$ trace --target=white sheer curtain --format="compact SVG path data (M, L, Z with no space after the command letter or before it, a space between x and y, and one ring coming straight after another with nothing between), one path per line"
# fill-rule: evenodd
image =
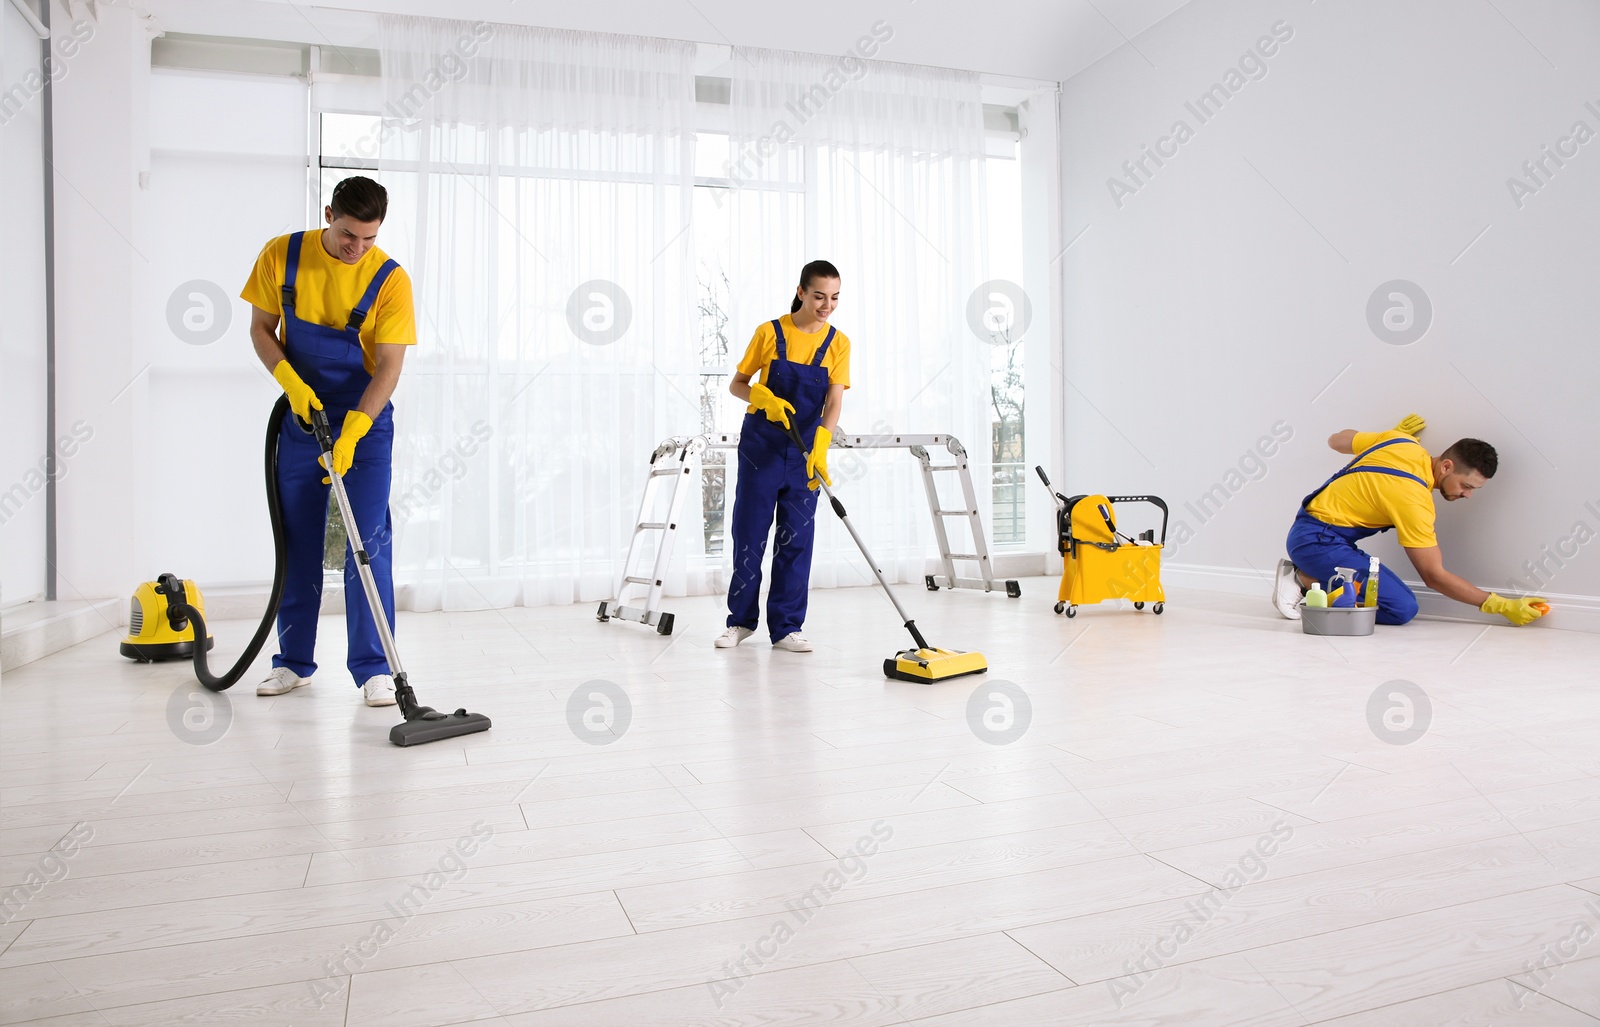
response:
M739 353L759 323L786 313L803 263L827 258L842 272L841 301L832 323L852 339L851 389L846 392L839 434L951 433L966 446L987 525L990 489L989 343L979 341L965 321L968 296L985 279L987 234L983 198L984 132L980 86L977 74L872 61L735 48L729 174L733 248L732 309ZM840 497L890 580L921 580L925 559L936 552L925 493L915 459L904 450L835 451L829 461ZM872 577L847 534L822 505L812 575L814 587L871 583ZM956 477L941 475L945 508L962 508ZM966 524L949 519L954 549L971 552Z
M697 423L698 362L692 319L693 45L665 41L405 17L385 17L381 52L384 98L380 172L392 204L380 243L407 268L415 283L420 346L408 358L399 391L392 510L397 525L395 562L400 604L411 609L464 609L596 600L611 596L628 541L650 452L660 439ZM697 549L697 532L684 532L683 550Z

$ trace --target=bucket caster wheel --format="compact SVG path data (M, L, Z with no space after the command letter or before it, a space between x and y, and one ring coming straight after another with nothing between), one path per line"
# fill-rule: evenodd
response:
M1069 618L1074 618L1077 613L1077 605L1072 605L1067 607L1066 612L1066 616Z
M1020 585L1018 581L1014 580L1006 580L1005 585L1006 595L1010 598L1019 598L1021 595Z
M1153 613L1158 615L1162 613L1164 609L1164 603L1160 602L1156 602L1152 608Z
M1133 603L1134 610L1143 610L1145 605L1144 601L1137 601Z
M598 621L603 622L608 622L610 618L607 612L607 602L602 602L599 606L596 616Z
M662 613L659 618L656 629L659 635L670 636L672 633L674 625L674 614L668 613Z
M1053 609L1056 614L1062 614L1065 608L1065 603L1058 602L1054 605Z
M933 575L925 575L925 585L928 591L933 592L937 592L939 589L939 585L937 584Z

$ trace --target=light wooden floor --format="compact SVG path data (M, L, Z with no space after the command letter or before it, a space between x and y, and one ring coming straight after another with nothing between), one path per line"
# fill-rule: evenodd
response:
M1054 582L1028 579L1024 597L904 591L934 643L986 651L992 674L930 687L884 681L880 662L904 640L883 597L865 589L813 593L810 656L773 652L760 636L733 652L710 647L722 619L716 598L676 600L677 636L594 619L591 606L401 617L401 646L424 702L491 714L491 733L405 750L385 740L396 712L364 708L342 667L342 620L323 619L324 670L314 685L274 700L255 697L252 677L230 692L227 731L181 709L196 686L183 665L138 666L118 657L114 633L4 676L0 879L14 917L0 927L0 1022L45 1025L714 1025L1375 1024L1592 1024L1600 1021L1600 637L1568 632L1425 621L1362 639L1308 638L1259 599L1177 592L1163 617L1106 606L1067 620L1050 612ZM984 697L1005 681L1027 694L1032 720L1009 745L984 742L968 723L969 696L1002 727L1006 710ZM1379 738L1394 680L1415 684L1432 706L1421 738L1404 746ZM608 745L582 740L568 721L569 696L600 691L599 680L621 689ZM215 624L220 660L238 651L250 625Z

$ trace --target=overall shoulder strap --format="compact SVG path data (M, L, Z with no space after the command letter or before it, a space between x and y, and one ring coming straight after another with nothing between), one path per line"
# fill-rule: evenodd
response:
M356 306L352 309L345 329L359 331L362 326L369 311L390 274L399 267L398 263L392 258L385 261L374 275Z
M1397 468L1377 467L1361 467L1355 466L1363 459L1380 449L1397 444L1409 443L1421 446L1414 438L1397 438L1381 442L1357 454L1339 471L1334 474L1322 485L1302 500L1302 508L1308 507L1311 502L1335 481L1348 474L1369 472L1386 474L1410 479L1431 490L1432 486L1421 478L1415 475Z
M281 302L284 310L292 310L295 305L295 288L304 232L297 232L290 235L288 245L284 283L281 288Z
M1415 474L1396 468L1377 466L1364 466L1347 469L1340 476L1347 473L1379 473L1409 479L1423 485L1431 490L1432 486Z
M837 333L834 327L830 325L827 335L817 350L811 363L811 366L819 367L822 366L823 360L830 345Z
M775 333L775 339L776 357L780 360L787 360L786 347L786 342L780 319L774 319L771 323Z
M1345 470L1353 468L1358 462L1380 449L1397 444L1409 443L1421 446L1414 438L1395 438L1378 443L1358 454L1347 464Z

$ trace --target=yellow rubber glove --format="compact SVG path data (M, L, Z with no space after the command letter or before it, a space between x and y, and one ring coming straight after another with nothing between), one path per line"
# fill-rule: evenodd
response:
M819 488L817 477L831 487L832 483L827 470L827 454L833 434L824 426L819 425L815 433L811 451L807 455L807 463L806 468L809 479L808 488L814 491Z
M312 389L301 379L287 360L282 360L273 368L272 375L283 389L290 402L291 408L295 415L303 421L310 422L310 411L323 409L323 405Z
M1395 426L1394 430L1403 432L1415 438L1425 429L1427 423L1419 415L1412 413L1407 415Z
M353 467L353 457L357 442L371 429L373 423L367 415L358 410L352 410L346 414L340 433L332 448L333 471L342 477ZM331 477L324 477L323 484L331 484Z
M793 413L795 408L788 402L778 397L766 386L760 383L752 383L750 387L750 402L771 421L780 424L786 429L790 427L789 414Z
M1549 612L1550 607L1546 601L1539 597L1525 597L1510 599L1491 593L1480 608L1482 612L1501 615L1514 625L1521 626L1528 624Z

